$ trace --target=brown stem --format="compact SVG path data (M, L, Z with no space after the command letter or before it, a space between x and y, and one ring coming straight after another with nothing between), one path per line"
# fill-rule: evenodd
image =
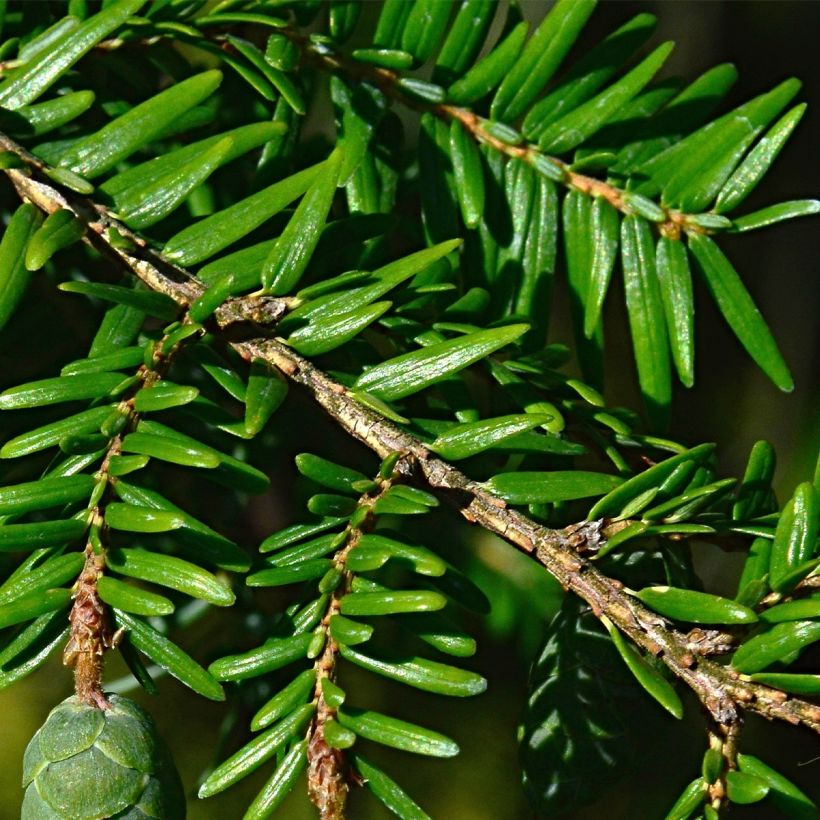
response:
M104 566L104 555L89 542L85 549L86 562L75 586L74 603L69 615L70 637L63 654L64 665L74 668L75 693L82 703L104 709L110 709L110 704L103 693L102 678L104 652L113 645L113 637L109 614L97 591L97 580L102 574Z
M205 292L205 286L184 269L169 262L149 247L145 240L135 234L110 214L105 207L84 196L54 186L41 174L46 165L0 131L0 150L12 151L27 163L27 170L3 169L21 198L32 203L48 214L61 209L69 210L77 216L86 228L83 240L105 257L126 268L153 290L167 295L181 306L188 306ZM217 329L224 329L236 323L251 322L262 325L275 323L297 303L293 299L264 296L248 296L229 299L215 311L214 320ZM112 230L127 240L128 247L112 244L111 237Z
M737 769L737 760L740 732L743 725L739 722L731 724L715 724L710 726L708 734L710 749L716 750L720 754L721 762L721 770L716 780L709 785L708 794L709 803L718 813L728 805L728 795L727 776L729 772Z
M352 575L346 568L347 555L358 544L361 537L373 525L373 517L368 511L358 525L348 527L344 544L334 557L334 568L343 573L340 582L333 593L320 627L326 635L324 650L315 663L316 683L314 694L316 712L308 734L308 791L311 800L319 810L322 820L342 820L350 782L356 778L351 772L343 751L329 747L324 738L324 727L327 721L335 718L336 709L326 703L322 686L323 678L335 683L339 648L329 632L331 618L340 612L340 599L351 590ZM376 478L377 489L359 498L358 507L367 510L394 484L394 476L388 479Z
M104 694L102 681L105 652L117 645L118 635L112 629L110 611L99 595L97 584L105 569L105 550L101 538L105 531L104 516L105 506L111 491L111 478L109 467L112 458L120 454L124 434L136 428L139 416L134 407L134 398L142 387L153 385L162 378L176 349L164 354L160 353L164 337L155 346L156 353L151 367L141 366L137 372L140 379L121 400L115 412L121 413L124 418L122 430L111 438L101 465L96 475L98 488L95 492L96 503L89 513L89 524L92 534L87 543L85 551L85 564L74 587L74 601L69 616L70 629L68 641L63 653L63 664L74 669L75 693L81 702L104 709L111 708Z
M596 198L602 198L625 216L634 213L629 201L630 195L624 190L605 181L574 171L571 165L544 153L534 144L523 142L506 142L494 135L487 126L489 122L467 108L445 103L426 102L405 93L399 83L401 75L396 71L359 62L333 50L324 43L319 47L302 33L291 28L283 28L279 30L299 47L303 54L314 66L330 73L343 73L358 82L365 82L378 88L389 98L422 113L429 113L446 122L458 120L475 141L488 146L497 152L532 165L544 160L553 166L556 181L568 188ZM656 224L659 234L678 240L682 233L713 233L698 224L689 214L662 206L663 216Z
M675 676L690 686L713 719L722 725L738 723L741 709L806 727L820 734L820 706L743 678L735 671L691 652L688 637L623 591L621 583L604 575L579 553L598 550L605 542L601 521L582 522L558 531L542 526L515 510L426 448L419 440L352 398L346 389L281 342L270 338L231 343L247 359L260 358L275 366L291 380L306 387L321 406L348 432L382 457L400 451L414 458L402 462L402 470L440 493L453 504L466 519L502 537L545 567L563 586L585 600L597 616L604 615L638 646L662 660Z
M344 751L329 747L324 738L324 727L327 721L333 719L335 712L325 701L320 681L326 678L335 682L338 646L330 636L328 630L330 618L340 610L335 592L321 625L327 634L325 647L315 665L317 675L315 692L316 712L309 731L307 752L308 766L308 793L311 801L318 809L322 820L339 820L343 819L349 785L349 771ZM342 582L345 586L348 580L346 572Z

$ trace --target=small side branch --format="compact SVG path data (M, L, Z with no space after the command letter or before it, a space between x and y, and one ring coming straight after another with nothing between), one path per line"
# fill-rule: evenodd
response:
M314 696L316 711L308 733L308 792L311 800L318 809L322 820L342 820L350 783L356 781L356 775L351 771L343 751L329 746L324 737L324 727L328 721L335 719L336 709L326 702L323 684L324 679L334 683L336 678L339 646L330 633L330 620L340 612L340 601L350 590L353 575L346 567L347 555L355 548L363 534L372 528L374 519L370 510L379 498L389 490L397 475L386 479L379 476L375 480L376 488L358 499L358 523L349 525L343 544L333 558L333 569L340 574L340 580L333 592L319 628L325 633L325 647L315 663L316 681Z
M102 255L134 274L152 290L165 294L181 306L188 306L204 293L206 287L186 270L169 262L150 247L144 239L131 231L111 214L105 207L84 196L53 186L43 174L44 163L8 137L0 132L0 150L12 151L27 164L26 170L2 169L22 199L30 202L49 215L61 209L69 210L82 222L86 229L83 241ZM275 325L294 304L294 299L265 296L247 296L227 300L215 311L214 320L219 330L237 323L250 322L261 325ZM112 241L114 236L124 239L125 243Z
M97 589L97 582L104 570L104 556L89 540L85 553L85 565L76 583L73 605L69 615L70 637L63 653L63 664L74 668L75 693L81 702L102 709L109 709L110 705L103 692L102 679L104 654L113 645L113 633L107 608L100 598Z
M628 192L608 182L574 171L570 164L542 152L537 146L520 138L506 141L495 135L488 126L488 122L467 108L442 102L425 101L405 92L400 84L401 76L397 71L360 62L334 50L324 43L318 46L307 36L292 28L281 28L281 32L297 45L310 63L319 69L332 74L342 74L358 82L365 82L379 89L390 99L422 113L428 113L445 122L457 120L476 142L487 146L496 152L535 166L546 163L551 170L550 177L560 185L592 197L604 199L614 208L625 215L633 213ZM656 227L661 235L678 240L683 233L709 234L714 232L698 224L694 216L672 208L657 206L658 212Z

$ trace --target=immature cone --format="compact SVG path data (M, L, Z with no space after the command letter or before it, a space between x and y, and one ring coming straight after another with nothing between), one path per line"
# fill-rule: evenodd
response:
M26 790L21 813L22 820L96 820L104 818L123 820L182 820L185 816L185 801L181 782L169 752L149 715L132 701L117 695L108 695L111 709L102 709L82 703L76 696L69 697L51 711L45 723L32 738L25 752L23 764L23 786Z

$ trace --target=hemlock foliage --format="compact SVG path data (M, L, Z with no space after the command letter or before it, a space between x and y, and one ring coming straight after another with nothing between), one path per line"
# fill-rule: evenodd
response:
M336 676L353 667L435 695L479 699L488 682L472 668L476 644L466 625L496 604L435 537L447 505L531 555L570 590L537 655L519 736L524 787L538 815L555 816L600 796L632 766L642 742L683 715L686 683L701 701L709 742L668 818L717 817L731 804L757 803L794 818L818 817L816 806L768 762L743 753L740 709L820 730L820 678L796 662L820 637L818 475L778 503L771 488L776 455L764 440L753 445L743 477L722 477L713 445L665 439L674 379L694 384L694 291L703 288L757 366L784 392L794 383L773 335L723 248L724 238L820 210L817 200L780 201L753 212L744 207L804 114L799 81L790 78L748 100L726 102L737 73L724 63L687 82L662 73L673 44L653 44L654 17L640 13L585 52L574 47L595 7L595 0L560 0L532 24L515 3L481 0L360 3L353 0L71 0L67 3L1 3L0 160L9 192L0 252L0 327L15 320L42 287L93 327L85 355L0 392L0 410L14 431L0 447L0 688L16 684L60 650L75 670L77 697L56 708L27 753L25 817L98 817L104 800L124 817L181 816L177 783L161 798L150 721L121 695L169 673L203 698L234 701L198 797L209 798L263 767L268 777L244 817L269 817L307 772L307 792L323 818L343 817L347 790L362 785L400 818L424 818L425 794L409 795L380 761L378 745L434 758L458 755L460 740L370 702ZM337 425L374 451L368 467L313 453L314 431L276 424L292 383L314 397ZM276 454L290 451L313 494L258 545L249 544L250 497L265 493ZM643 406L639 412L606 404L603 303L623 299ZM733 600L704 590L693 568L691 544L710 541L746 553ZM569 291L573 339L556 341L548 324L556 276ZM99 659L119 651L131 672L108 707ZM62 792L58 770L71 759L88 791ZM218 641L203 640L202 622L221 623L213 608L231 609ZM143 733L115 728L119 710Z

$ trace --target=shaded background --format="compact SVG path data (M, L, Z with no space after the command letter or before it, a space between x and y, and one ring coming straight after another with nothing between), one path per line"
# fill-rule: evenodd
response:
M406 717L425 715L424 722L456 738L464 751L452 761L426 761L380 749L373 755L435 818L465 820L516 820L532 817L519 786L515 731L525 699L527 669L549 613L559 595L544 573L491 537L468 532L445 513L436 529L447 555L468 553L477 579L497 601L492 616L473 625L481 647L473 665L489 678L489 692L475 700L456 701L418 693L345 668L343 682L358 694L356 703ZM781 495L811 474L820 436L817 422L818 364L817 222L804 219L722 242L768 320L796 378L795 394L781 395L750 362L701 291L698 298L697 385L690 391L677 387L671 435L686 442L719 441L723 474L739 474L752 443L763 436L774 443L781 459L775 483ZM820 21L820 3L816 2L602 2L580 43L582 50L636 13L647 10L660 17L655 42L673 38L678 44L666 71L691 78L718 62L733 61L741 76L729 100L735 104L769 88L791 74L802 78L809 109L771 176L749 199L748 210L778 200L817 196L820 186L816 147L820 142L820 79L816 52ZM670 718L653 763L622 784L600 804L570 816L654 819L663 815L679 790L697 774L702 746L697 706L688 699L688 723L682 728ZM246 544L255 544L275 527L291 522L294 498L307 494L292 468L291 434L310 425L313 451L329 456L344 450L349 460L372 472L374 462L354 444L340 442L306 400L294 395L276 423L273 487L267 497L253 501L252 514L244 523ZM69 676L54 661L22 683L0 694L0 820L19 816L20 761L25 744L54 704L70 692ZM212 748L227 707L194 697L173 680L161 679L159 698L134 697L149 707L173 750L188 790L212 760ZM819 800L820 746L807 733L750 721L744 736L744 749L758 753ZM48 292L36 290L26 320L41 317L42 336L26 342L26 353L44 376L87 346L88 329L81 312L54 318ZM634 375L623 316L616 306L608 309L609 402L635 406ZM237 819L270 772L262 771L228 792L204 802L190 798L190 818ZM4 387L22 375L14 324L0 338L0 376ZM199 624L199 639L229 643L240 625L218 612ZM389 816L369 795L355 794L351 801L350 818L379 818ZM718 588L733 558L706 552L701 564ZM299 789L278 815L295 820L316 816ZM732 817L773 817L772 809L752 811L737 807ZM544 4L530 1L526 12L539 20ZM552 340L569 338L558 315ZM117 658L109 663L110 680L123 673ZM566 304L558 297L556 311Z

